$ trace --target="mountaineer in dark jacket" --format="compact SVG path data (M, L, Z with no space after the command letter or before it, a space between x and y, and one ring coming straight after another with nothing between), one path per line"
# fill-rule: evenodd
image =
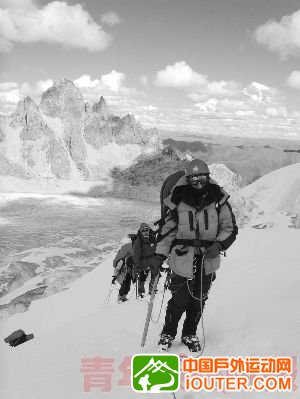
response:
M157 256L160 260L160 264L169 257L168 264L171 270L170 287L172 295L167 307L164 326L160 337L159 344L160 350L168 351L177 333L178 323L185 311L186 316L183 326L181 341L193 352L197 352L201 349L199 340L196 334L197 328L212 282L215 278L215 272L220 266L220 252L228 249L235 240L238 230L232 209L228 201L229 195L209 177L210 173L208 167L203 161L196 159L189 163L186 169L185 174L177 183L169 197L165 199L165 204L171 211L170 215L162 229L163 239L157 244L156 251Z
M134 269L133 260L133 247L131 242L123 245L122 246L117 253L113 261L114 273L112 281L113 285L117 279L120 285L121 285L119 291L118 300L123 302L127 300L127 295L130 290L133 273L133 267Z
M145 293L145 282L150 269L151 272L151 279L149 285L149 294L151 294L155 277L156 275L153 268L153 262L155 259L155 247L156 245L154 233L146 223L141 223L137 236L136 240L134 241L133 248L134 269L135 273L139 279L138 284L138 288L139 296L143 297Z

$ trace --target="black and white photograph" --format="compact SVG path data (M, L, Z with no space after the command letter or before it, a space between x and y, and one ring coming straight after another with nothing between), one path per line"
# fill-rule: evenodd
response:
M291 0L0 0L0 398L7 399L144 399L154 396L163 399L298 399L300 395L300 1Z

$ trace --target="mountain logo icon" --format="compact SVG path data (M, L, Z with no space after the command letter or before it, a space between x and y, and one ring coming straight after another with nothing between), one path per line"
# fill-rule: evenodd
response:
M180 360L178 355L172 354L137 354L132 357L131 370L131 385L133 390L137 392L159 393L160 392L176 392L180 386Z

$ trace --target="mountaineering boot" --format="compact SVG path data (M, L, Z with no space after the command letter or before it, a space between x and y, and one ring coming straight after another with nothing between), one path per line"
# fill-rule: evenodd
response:
M118 295L118 302L124 302L128 300L126 295L125 294L123 295Z
M149 291L148 293L151 297L152 293L153 287L150 288L149 286ZM159 293L158 292L158 289L155 289L155 294Z
M182 337L181 340L182 343L187 346L191 353L192 352L199 352L201 351L201 347L199 339L196 335L188 335Z
M159 339L158 346L159 352L167 352L172 345L174 339L171 335L167 334L161 334L160 337L160 341Z

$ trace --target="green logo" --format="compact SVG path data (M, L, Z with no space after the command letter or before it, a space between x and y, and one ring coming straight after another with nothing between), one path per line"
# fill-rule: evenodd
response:
M180 363L179 356L174 354L137 354L132 357L131 374L131 386L134 391L156 393L167 391L165 392L173 392L178 390L180 386Z

